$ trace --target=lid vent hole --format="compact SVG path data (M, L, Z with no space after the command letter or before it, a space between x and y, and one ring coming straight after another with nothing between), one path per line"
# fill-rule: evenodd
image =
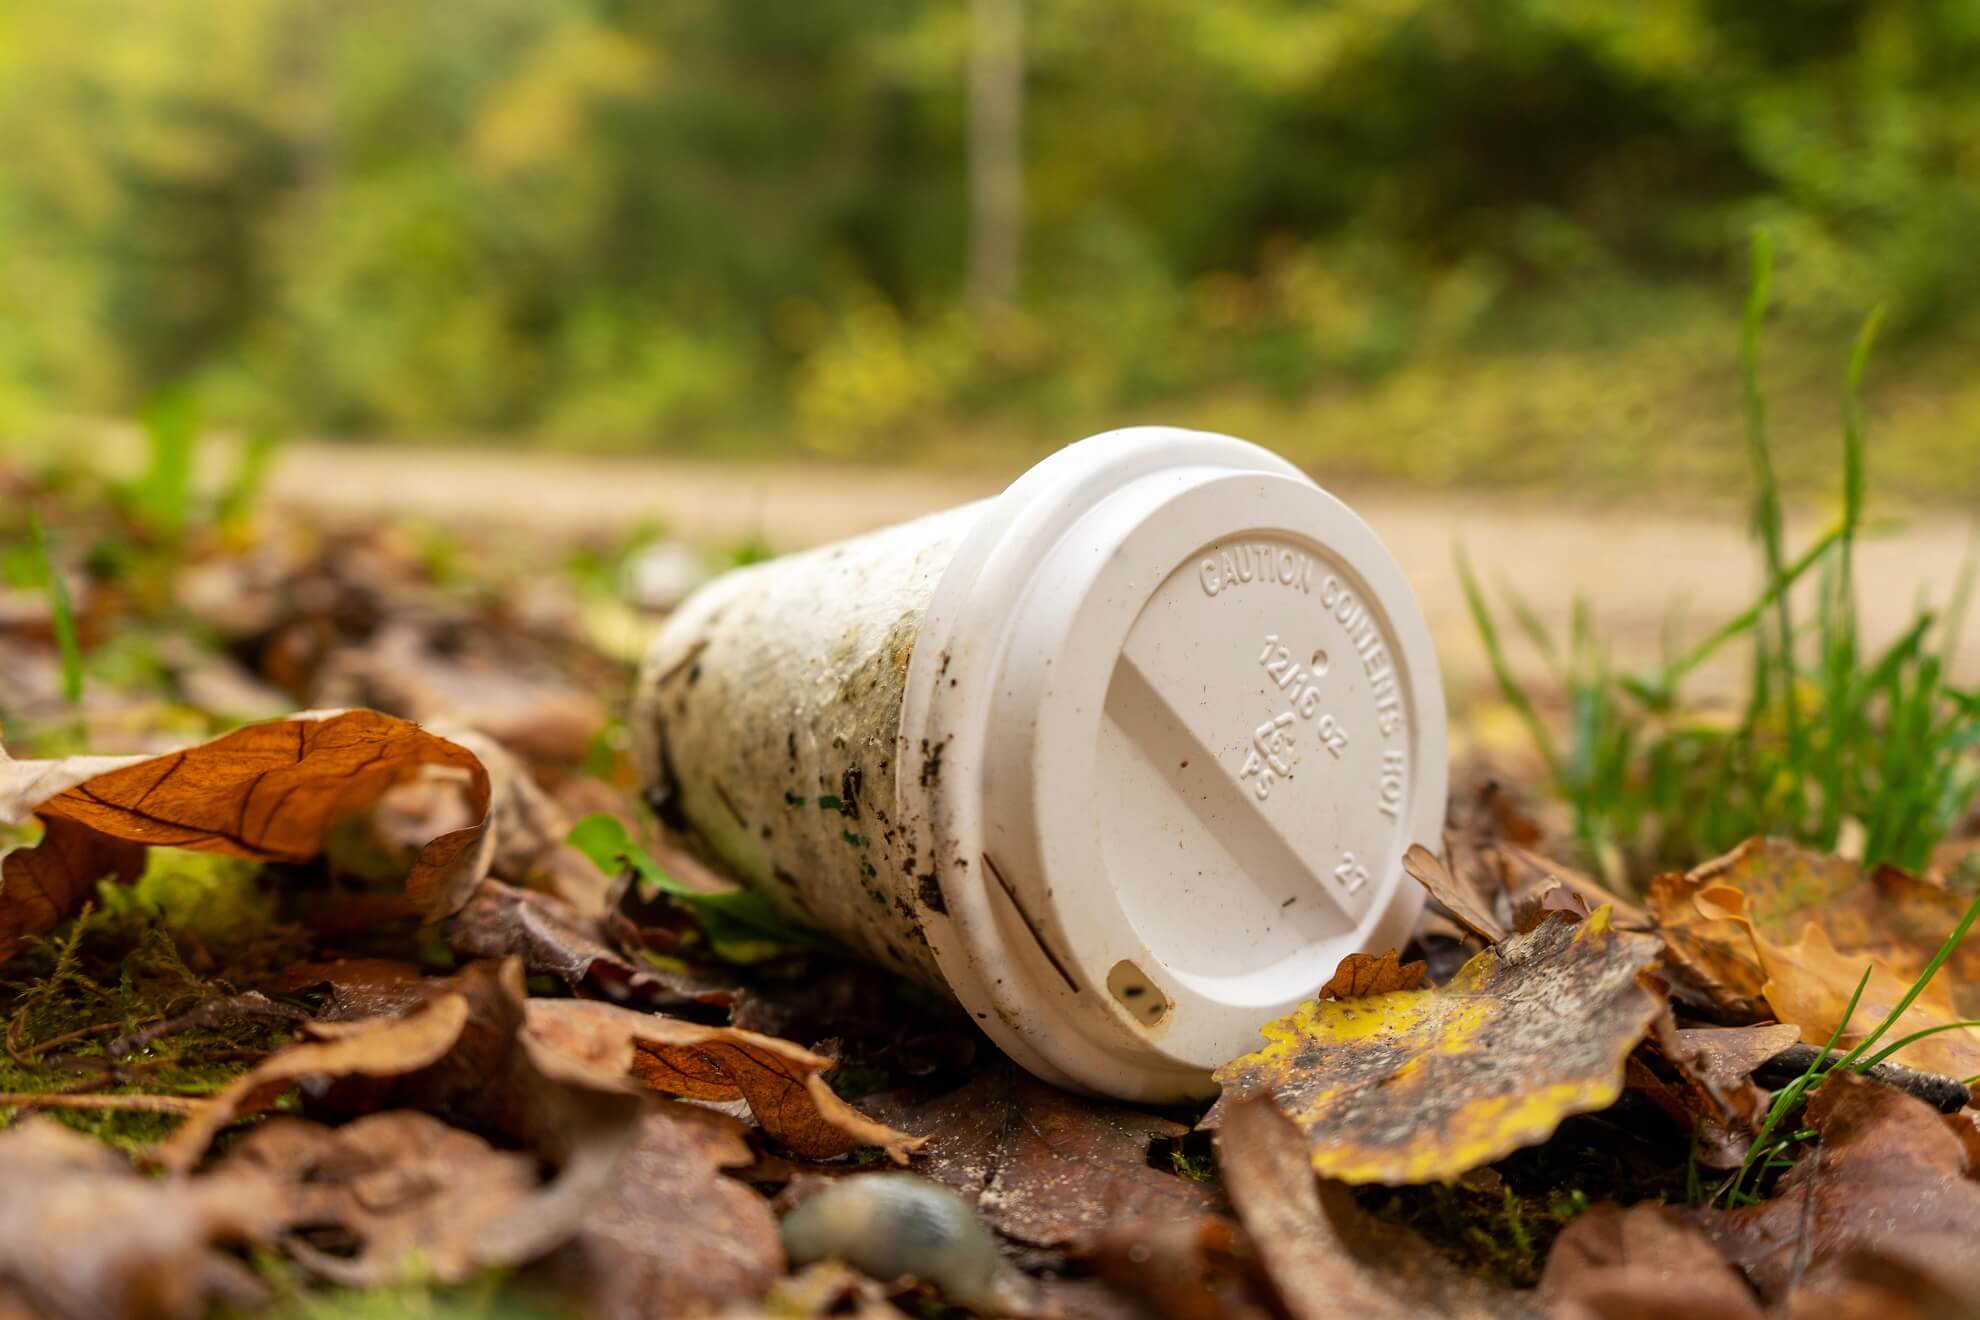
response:
M1107 986L1114 998L1145 1027L1153 1027L1163 1020L1173 1006L1171 1001L1135 963L1129 960L1122 960L1114 965L1108 976Z

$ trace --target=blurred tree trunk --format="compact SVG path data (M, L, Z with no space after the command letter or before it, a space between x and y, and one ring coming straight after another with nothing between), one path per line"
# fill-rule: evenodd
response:
M971 0L969 95L969 133L970 241L968 276L972 302L981 313L1007 308L1016 296L1022 252L1024 189L1022 147L1022 113L1024 69L1022 0Z

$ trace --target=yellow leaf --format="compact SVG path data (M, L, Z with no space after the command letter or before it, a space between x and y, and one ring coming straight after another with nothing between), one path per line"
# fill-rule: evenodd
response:
M1206 1125L1219 1119L1224 1106L1252 1095L1270 1094L1305 1133L1316 1171L1349 1183L1447 1181L1549 1136L1565 1116L1606 1107L1622 1092L1624 1061L1662 1007L1642 975L1659 954L1657 938L1614 930L1607 906L1583 922L1559 915L1472 958L1446 986L1308 1004L1263 1028L1265 1048L1225 1065L1216 1075L1225 1091Z

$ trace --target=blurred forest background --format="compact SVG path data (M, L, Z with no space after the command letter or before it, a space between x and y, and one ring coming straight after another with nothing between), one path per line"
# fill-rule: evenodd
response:
M1830 484L1846 345L1872 305L1888 307L1871 386L1879 486L1946 497L1980 492L1980 8L1974 0L1053 0L663 0L0 0L0 435L25 436L190 394L213 424L318 436L479 440L756 458L800 454L900 462L1041 450L1106 426L1157 419L1230 428L1336 473L1426 483L1570 482L1595 493L1743 485L1736 342L1749 228L1767 226L1782 254L1766 366L1787 477Z

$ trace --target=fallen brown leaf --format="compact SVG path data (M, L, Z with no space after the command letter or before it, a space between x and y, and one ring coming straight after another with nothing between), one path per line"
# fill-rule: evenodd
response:
M1772 1017L1761 992L1765 979L1747 932L1715 911L1699 909L1696 899L1704 884L1683 873L1666 873L1653 878L1645 898L1665 943L1668 966L1683 979L1680 987L1731 1018L1749 1019Z
M139 1176L122 1157L97 1142L46 1118L27 1118L0 1132L0 1314L10 1293L23 1313L44 1320L100 1320L103 1316L173 1320L203 1316L216 1301L246 1306L262 1300L265 1290L251 1271L221 1248L260 1244L269 1238L280 1203L279 1191L264 1178L233 1175L161 1182Z
M1656 938L1613 930L1605 908L1581 923L1559 915L1476 956L1445 986L1335 1002L1313 1001L1261 1029L1267 1044L1216 1071L1224 1094L1204 1122L1211 1126L1239 1098L1271 1094L1308 1136L1314 1169L1351 1183L1446 1181L1547 1137L1568 1114L1606 1108L1621 1094L1625 1060L1662 1008L1643 975L1660 949Z
M481 1138L417 1111L397 1110L366 1116L336 1129L295 1118L277 1117L247 1133L218 1166L218 1172L252 1171L283 1187L287 1196L277 1221L288 1230L282 1249L323 1279L351 1287L366 1287L419 1278L460 1283L485 1269L516 1264L514 1259L489 1254L487 1244L505 1239L501 1221L534 1211L538 1188L535 1160L527 1154L497 1150Z
M1459 1317L1525 1317L1539 1314L1532 1297L1462 1272L1409 1229L1375 1220L1358 1209L1344 1185L1315 1181L1304 1136L1268 1097L1242 1099L1229 1106L1217 1135L1220 1166L1233 1204L1285 1313L1295 1320L1331 1320L1344 1314L1362 1320L1401 1320L1428 1315Z
M1568 1223L1551 1248L1538 1290L1552 1320L1758 1320L1763 1313L1751 1290L1702 1231L1675 1210L1645 1203L1627 1208L1611 1204L1597 1206Z
M1764 975L1761 994L1774 1017L1800 1027L1803 1041L1820 1047L1841 1026L1840 1044L1847 1048L1862 1040L1897 1007L1910 990L1914 977L1893 970L1873 953L1838 953L1822 926L1808 922L1797 942L1781 945L1760 932L1745 912L1745 894L1726 885L1713 885L1695 899L1697 909L1727 927L1745 932ZM1953 1001L1952 978L1942 973L1925 987L1883 1037L1882 1044L1893 1045L1916 1032L1935 1028L1936 1033L1899 1048L1891 1057L1914 1068L1962 1079L1980 1072L1980 1029L1943 1029L1964 1020ZM1870 977L1846 1025L1842 1018L1867 968Z
M156 1163L174 1173L185 1173L197 1164L221 1129L237 1117L256 1113L304 1080L361 1076L390 1077L412 1073L434 1064L458 1043L471 1013L465 994L438 993L404 1017L371 1019L341 1024L317 1024L315 1032L328 1038L303 1042L276 1053L214 1095L156 1149Z
M1616 925L1627 930L1647 930L1653 924L1647 912L1587 874L1541 854L1515 840L1497 839L1489 845L1498 860L1501 884L1515 910L1534 896L1559 888L1565 888L1578 896L1590 911L1605 905L1614 908Z
M1228 1218L1207 1215L1197 1219L1123 1219L1109 1222L1081 1254L1097 1276L1136 1296L1162 1320L1265 1320L1272 1315L1270 1299L1257 1293L1261 1270L1248 1242Z
M321 987L329 993L315 1015L319 1022L351 1021L367 1018L401 1016L426 999L432 988L417 965L387 958L350 958L330 962L293 964L281 971L266 989L288 995Z
M631 1077L660 1093L701 1100L746 1102L766 1133L797 1154L814 1159L834 1158L863 1146L879 1147L900 1164L925 1141L872 1120L834 1094L822 1076L834 1062L785 1040L727 1027L707 1026L638 1012L598 1001L537 999L527 1004L529 1034L545 1046L606 1074Z
M643 1120L640 1137L613 1187L588 1210L578 1234L543 1264L549 1279L597 1320L641 1320L645 1317L697 1314L761 1300L786 1266L776 1218L764 1197L721 1172L752 1161L742 1122L727 1115L676 1101L659 1101Z
M1897 1258L1870 1250L1852 1250L1810 1271L1806 1278L1774 1312L1790 1320L1970 1320L1977 1314L1975 1298L1980 1296L1980 1260L1940 1261L1927 1268L1907 1258Z
M145 863L144 846L107 837L71 820L59 817L46 821L42 838L34 846L13 848L0 855L0 962L10 958L25 938L51 930L86 901L99 881L109 877L128 884L141 876ZM5 772L7 762L0 761L0 774Z
M959 1193L996 1229L1019 1241L1045 1247L1067 1246L1120 1221L1194 1220L1220 1203L1212 1187L1148 1166L1149 1145L1157 1139L1179 1139L1187 1130L1183 1125L1127 1107L1074 1096L1031 1077L999 1059L961 1088L933 1098L904 1092L868 1097L863 1103L880 1120L934 1134L919 1170Z
M388 788L430 766L443 766L465 778L483 819L429 840L407 878L407 890L427 913L444 913L460 907L487 868L488 776L472 753L404 721L372 711L314 712L243 728L183 751L145 758L79 758L58 762L0 761L0 820L20 820L32 812L50 828L39 845L7 855L0 897L0 961L12 955L23 938L44 932L76 908L103 874L130 869L130 845L180 847L267 862L300 862L318 854L331 825L375 802Z
M1425 888L1431 898L1441 904L1468 930L1489 944L1494 944L1504 939L1508 933L1505 927L1493 914L1475 887L1457 878L1443 860L1420 844L1412 844L1402 861L1405 871Z
M302 1085L312 1111L341 1118L397 1109L417 1109L508 1145L524 1147L554 1176L513 1212L484 1222L477 1231L476 1260L513 1263L533 1259L569 1238L591 1202L613 1185L619 1163L638 1135L643 1099L625 1076L551 1049L525 1028L521 964L515 959L472 965L453 978L436 984L431 997L404 1017L312 1024L318 1038L280 1051L216 1095L156 1149L157 1163L179 1172L196 1164L220 1127L237 1114L255 1112L292 1087Z
M1696 1153L1700 1163L1713 1169L1740 1168L1769 1103L1769 1091L1754 1080L1754 1071L1800 1039L1800 1029L1790 1024L1770 1023L1741 1027L1676 1029L1667 1016L1657 1023L1656 1047L1682 1079L1683 1091L1674 1091L1676 1110L1664 1105L1676 1125L1696 1131Z
M1553 885L1514 904L1514 930L1519 933L1530 932L1555 913L1562 913L1575 920L1587 919L1594 910L1582 894L1564 885Z
M1834 1072L1814 1093L1804 1113L1819 1142L1781 1181L1774 1198L1759 1205L1724 1211L1694 1210L1689 1213L1770 1302L1785 1299L1807 1275L1854 1252L1867 1252L1904 1264L1926 1276L1965 1286L1980 1232L1980 1183L1968 1177L1966 1149L1937 1112L1905 1093L1848 1072ZM1980 1296L1968 1296L1966 1305L1980 1309Z
M1670 1034L1666 1050L1673 1063L1704 1086L1720 1094L1728 1094L1748 1085L1755 1070L1799 1039L1799 1030L1790 1023L1768 1023L1726 1028L1711 1027L1679 1029Z
M1657 877L1648 900L1675 957L1728 1012L1762 1014L1762 983L1769 977L1754 945L1783 949L1804 942L1810 925L1822 932L1821 945L1847 955L1871 955L1907 983L1916 976L1959 921L1972 898L1887 866L1867 872L1852 861L1777 839L1757 838L1685 874ZM1967 1017L1980 1016L1980 934L1956 948L1947 969L1954 1005ZM1743 898L1742 912L1750 931L1726 919L1705 896L1715 888L1735 889ZM1867 960L1856 958L1858 975Z
M1355 953L1348 956L1318 993L1320 999L1347 999L1423 988L1427 978L1427 964L1420 960L1401 965L1397 950L1391 949L1379 955Z
M597 922L588 920L569 904L550 895L517 888L488 879L448 926L448 941L456 953L469 957L497 958L511 954L521 956L528 972L552 975L595 996L655 1009L692 1007L702 1011L727 1009L736 999L736 986L683 972L668 972L632 963L604 941Z

